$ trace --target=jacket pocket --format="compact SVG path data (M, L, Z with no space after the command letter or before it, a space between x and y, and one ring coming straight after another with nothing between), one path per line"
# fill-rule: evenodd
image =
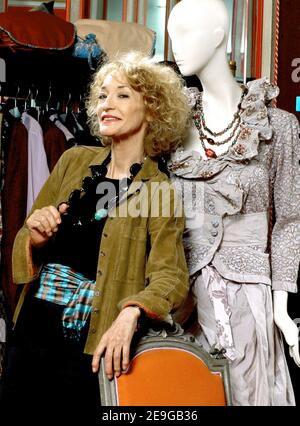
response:
M147 239L147 232L146 228L140 227L133 227L125 223L124 229L120 237L120 242L117 261L117 265L115 269L114 279L118 281L125 281L127 280L144 282L145 278L146 257Z

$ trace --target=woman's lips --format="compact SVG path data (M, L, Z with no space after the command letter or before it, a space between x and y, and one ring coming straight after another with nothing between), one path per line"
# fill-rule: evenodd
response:
M115 116L107 115L106 115L102 117L102 121L109 122L115 121L119 121L121 119Z

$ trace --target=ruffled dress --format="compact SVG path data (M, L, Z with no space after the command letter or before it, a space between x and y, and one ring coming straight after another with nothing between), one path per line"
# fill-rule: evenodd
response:
M234 405L264 406L295 405L295 399L285 356L281 333L274 323L273 316L272 289L297 292L297 278L300 255L300 184L299 161L300 157L299 124L294 115L271 106L271 101L279 94L279 89L265 78L247 83L248 91L242 102L241 132L236 143L225 154L204 160L198 152L188 150L181 146L173 154L168 165L174 185L183 198L186 221L186 229L184 233L184 246L190 274L191 287L197 306L199 328L196 334L196 340L209 351L213 347L224 350L230 364L230 376L233 401ZM189 102L193 108L199 95L197 89L189 89Z

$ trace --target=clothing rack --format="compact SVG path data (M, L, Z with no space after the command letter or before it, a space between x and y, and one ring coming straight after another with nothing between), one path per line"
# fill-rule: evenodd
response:
M3 90L1 94L3 96L16 97L16 89L18 85L25 88L33 86L39 89L39 93L42 98L47 96L49 86L53 87L57 93L64 92L84 94L93 74L86 59L74 57L69 53L45 51L38 49L29 51L21 51L13 52L7 48L0 48L0 57L5 61L6 67L6 79L7 87L4 83Z
M14 101L17 103L22 103L32 107L33 105L48 107L53 106L57 106L58 103L63 106L78 106L84 98L87 87L79 88L81 87L67 87L63 89L59 86L54 85L51 81L47 85L46 83L32 84L4 83L0 83L0 102Z

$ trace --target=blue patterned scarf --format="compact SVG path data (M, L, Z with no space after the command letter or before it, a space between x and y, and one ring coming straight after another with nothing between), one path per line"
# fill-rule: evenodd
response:
M40 285L38 291L34 294L37 298L61 305L66 306L63 312L62 319L64 334L72 338L79 339L81 331L84 326L91 311L94 293L95 281L86 279L81 273L76 272L67 266L51 263L49 263L43 266L40 277Z

